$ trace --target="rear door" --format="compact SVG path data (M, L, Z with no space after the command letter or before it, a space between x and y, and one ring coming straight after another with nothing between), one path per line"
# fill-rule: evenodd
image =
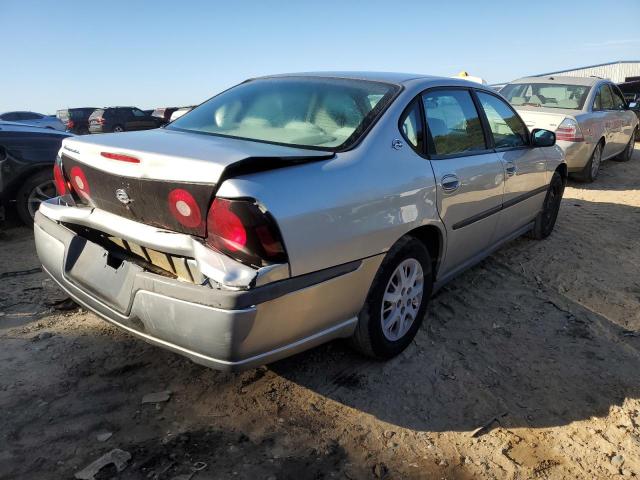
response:
M598 127L605 139L605 144L602 157L607 159L617 152L618 134L616 127L617 115L615 109L612 92L607 84L601 84L599 88L594 101L593 112L594 117L597 121Z
M501 98L488 92L478 90L476 93L483 112L486 127L491 133L493 146L502 163L505 181L503 207L494 240L499 241L533 220L542 207L548 184L545 156L540 148L531 148L529 134L525 124L509 104Z
M477 260L490 245L495 232L503 199L504 181L503 166L498 156L490 148L470 89L454 87L429 89L421 95L427 123L427 148L437 183L437 207L447 231L447 249L442 266L442 274L450 273L463 268Z
M140 130L153 128L157 126L157 121L150 115L148 115L140 109L134 108L131 111L133 118L132 122L135 126L135 130Z

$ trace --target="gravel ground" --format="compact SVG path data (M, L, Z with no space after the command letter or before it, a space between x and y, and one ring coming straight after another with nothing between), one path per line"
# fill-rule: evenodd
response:
M640 150L633 160L625 164L606 162L595 185L569 184L555 231L545 242L519 238L448 285L432 300L427 318L412 347L387 364L361 358L338 341L279 362L239 374L219 373L133 338L77 307L56 303L62 296L38 268L31 231L13 226L0 234L0 478L68 478L115 447L132 455L119 474L113 464L104 468L95 478L139 479L290 478L514 478L607 478L640 476ZM168 391L165 400L142 404L144 395Z

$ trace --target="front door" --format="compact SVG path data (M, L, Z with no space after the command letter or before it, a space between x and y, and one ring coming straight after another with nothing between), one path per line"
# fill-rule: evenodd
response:
M542 208L549 181L546 168L546 159L541 149L530 147L529 133L523 121L508 103L496 95L482 91L477 91L478 99L486 119L487 129L491 131L494 148L502 163L504 170L505 185L502 210L494 239L496 242L508 236L533 220Z
M427 90L422 96L428 131L427 140L429 153L437 185L437 207L447 232L447 250L441 266L443 276L453 273L473 263L490 246L497 224L501 207L504 187L504 176L502 164L498 156L489 147L470 89L465 87Z

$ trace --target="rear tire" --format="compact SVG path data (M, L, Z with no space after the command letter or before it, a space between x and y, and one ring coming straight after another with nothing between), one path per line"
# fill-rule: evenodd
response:
M55 184L53 180L53 176L50 170L42 170L27 178L16 194L16 204L17 212L21 220L25 225L29 226L33 224L33 217L41 202L48 199L56 196Z
M404 235L387 253L374 279L363 307L360 313L356 329L351 339L352 346L364 355L379 359L389 359L399 354L411 343L422 323L433 286L430 255L425 245L413 237Z
M615 157L615 160L621 162L626 162L631 160L633 153L635 145L637 133L637 129L635 129L632 134L629 142L626 147L619 155Z
M118 133L123 132L125 131L123 127L120 125L115 125L112 130L113 133Z
M580 173L576 174L576 178L581 181L586 183L590 183L594 182L598 175L602 159L603 145L603 141L600 141L596 146L589 160L582 171Z
M564 182L559 172L555 171L553 175L544 201L542 209L536 218L534 226L530 233L530 237L537 240L541 240L546 238L550 235L554 228L564 191Z

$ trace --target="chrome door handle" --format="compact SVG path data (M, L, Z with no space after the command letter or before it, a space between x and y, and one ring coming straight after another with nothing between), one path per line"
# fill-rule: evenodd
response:
M505 168L505 169L507 176L512 176L516 174L516 166L515 164L511 162L507 162Z
M460 182L459 178L455 175L450 174L442 177L441 184L443 191L448 192L452 192L457 190L460 186Z

